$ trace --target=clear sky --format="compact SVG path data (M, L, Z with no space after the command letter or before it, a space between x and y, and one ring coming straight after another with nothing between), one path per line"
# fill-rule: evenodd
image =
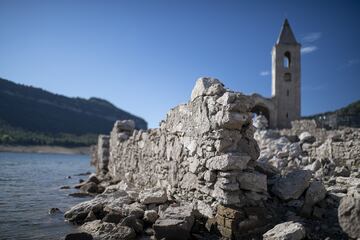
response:
M0 76L19 83L38 87L67 96L88 98L94 96L106 99L123 109L145 118L151 127L157 127L170 108L188 101L196 79L201 76L218 77L228 88L249 94L256 92L266 96L271 95L271 50L278 36L283 20L287 17L298 41L303 45L302 66L302 114L306 115L336 109L360 98L360 1L283 1L177 0L120 0L116 1L48 0L0 0Z

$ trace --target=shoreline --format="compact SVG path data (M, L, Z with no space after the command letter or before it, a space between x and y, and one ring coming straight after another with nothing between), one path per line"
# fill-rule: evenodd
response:
M32 146L25 146L17 145L13 146L7 145L0 145L0 152L4 152L25 153L48 153L69 154L75 154L86 155L90 155L90 146L88 147L74 147L74 148L59 146L44 146L40 145Z

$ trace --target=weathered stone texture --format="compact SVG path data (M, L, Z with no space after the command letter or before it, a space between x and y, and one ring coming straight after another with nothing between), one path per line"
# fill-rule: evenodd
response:
M306 234L305 227L301 225L303 224L292 222L285 222L275 226L275 227L264 234L263 237L264 240L300 240L305 238Z
M338 211L339 223L343 230L352 238L356 239L360 238L360 196L356 197L349 195L341 199L340 205Z
M250 98L242 94L226 90L217 79L207 78L200 78L196 83L189 103L180 105L172 109L167 115L166 119L160 123L160 128L143 131L134 130L130 127L125 129L123 122L117 121L110 135L110 154L108 168L110 176L114 179L123 179L127 175L127 180L142 188L160 187L165 188L176 198L188 200L201 199L209 205L216 200L225 204L245 205L246 203L242 189L261 193L266 191L266 176L253 170L253 165L259 155L259 149L253 137L254 130L250 110L253 104ZM252 177L246 180L242 175Z

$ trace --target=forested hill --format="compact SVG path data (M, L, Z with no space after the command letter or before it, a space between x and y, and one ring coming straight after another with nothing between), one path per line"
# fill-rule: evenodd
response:
M24 133L22 138L33 134L56 138L62 136L80 137L104 133L108 134L111 130L115 121L120 119L134 119L137 129L146 129L147 125L146 121L142 119L116 107L108 101L102 99L96 98L85 99L81 98L72 98L56 94L37 88L19 84L0 78L0 144L10 143L9 138L14 143L20 143L15 139L22 132ZM39 144L35 140L34 144ZM90 139L89 143L94 141ZM27 144L32 144L31 141Z
M345 126L348 127L354 127L359 128L360 126L360 100L358 100L346 106L335 111L322 113L306 117L304 118L308 118L317 120L321 127L334 128Z

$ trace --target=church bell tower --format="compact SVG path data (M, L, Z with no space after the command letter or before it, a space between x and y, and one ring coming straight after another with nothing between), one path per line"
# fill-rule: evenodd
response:
M301 45L297 42L287 19L285 19L278 39L272 50L272 96L276 110L275 116L277 124L276 128L287 128L291 127L291 121L300 119L301 115Z

